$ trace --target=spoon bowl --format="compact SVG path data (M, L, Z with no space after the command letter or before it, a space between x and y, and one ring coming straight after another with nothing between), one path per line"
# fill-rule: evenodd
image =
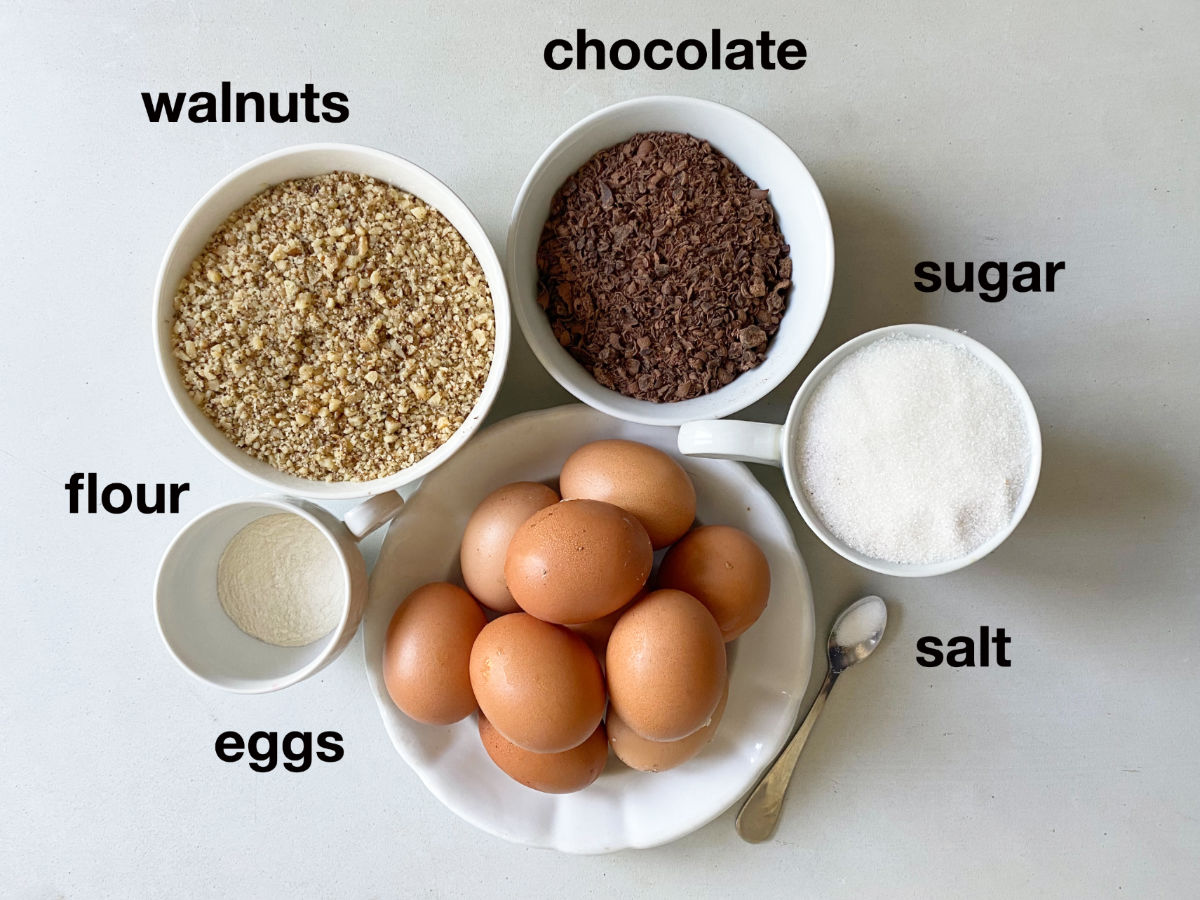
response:
M879 644L887 624L887 607L879 596L871 595L862 598L847 607L837 618L832 628L828 641L828 655L831 669L839 674L851 666L867 658Z

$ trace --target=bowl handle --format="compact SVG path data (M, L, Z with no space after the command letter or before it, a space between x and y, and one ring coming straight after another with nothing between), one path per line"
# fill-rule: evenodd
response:
M360 541L396 516L403 508L404 498L396 491L389 491L372 496L348 511L344 517L343 522L356 540Z
M782 451L781 447L782 427L774 424L731 420L710 420L685 423L680 428L677 442L678 450L685 455L713 458L723 458L782 466Z

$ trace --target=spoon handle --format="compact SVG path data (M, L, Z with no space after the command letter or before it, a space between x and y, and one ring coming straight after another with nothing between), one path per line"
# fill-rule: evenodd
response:
M779 820L783 800L796 764L816 721L839 674L830 669L808 712L797 731L749 796L735 819L735 826L740 836L748 842L755 843L767 840L773 833Z

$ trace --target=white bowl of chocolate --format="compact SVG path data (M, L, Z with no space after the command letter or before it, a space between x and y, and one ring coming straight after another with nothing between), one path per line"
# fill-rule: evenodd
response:
M778 136L747 115L710 101L662 95L615 104L584 119L559 137L539 158L518 194L510 222L506 263L514 309L530 347L554 378L581 401L624 420L663 425L731 415L765 396L796 367L814 340L828 306L834 267L832 229L820 191L802 162Z

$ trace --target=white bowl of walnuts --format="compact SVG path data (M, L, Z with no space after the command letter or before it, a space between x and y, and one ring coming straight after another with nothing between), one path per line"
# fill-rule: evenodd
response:
M172 239L159 270L154 307L154 337L160 371L175 406L194 434L221 459L252 479L294 495L325 499L356 497L388 491L423 477L452 455L479 428L499 389L510 345L511 323L503 269L481 225L463 202L440 180L407 160L370 148L337 144L313 144L284 149L256 159L223 179L194 206Z

